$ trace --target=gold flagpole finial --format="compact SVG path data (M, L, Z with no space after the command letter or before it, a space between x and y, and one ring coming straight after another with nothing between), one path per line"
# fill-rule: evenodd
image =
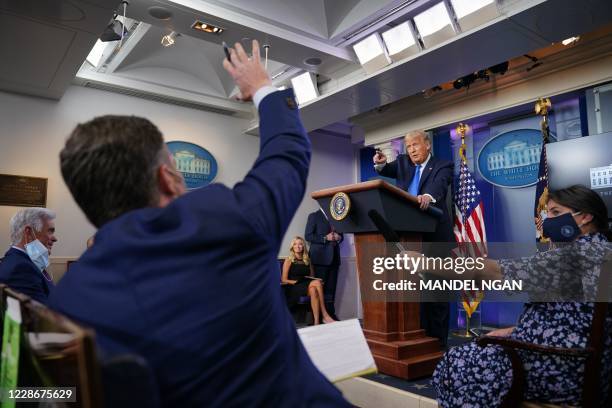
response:
M458 133L461 137L461 146L459 152L461 159L465 162L467 162L467 159L465 155L465 151L467 147L465 143L465 138L466 134L469 130L469 126L462 122L457 125L456 129L457 135Z
M543 116L547 116L550 109L551 109L552 105L550 98L540 98L536 101L535 106L535 113L540 115Z
M550 98L539 98L535 104L535 113L542 116L542 119L540 124L543 137L543 142L547 143L549 139L550 133L548 121L548 114L552 107L552 104Z

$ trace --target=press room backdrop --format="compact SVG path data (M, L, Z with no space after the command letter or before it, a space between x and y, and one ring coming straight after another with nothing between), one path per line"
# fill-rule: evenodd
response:
M528 129L540 132L540 118L533 112L533 103L498 112L466 121L472 128L466 139L468 164L483 198L487 239L492 242L508 242L535 243L535 230L533 222L533 204L535 197L535 185L513 188L495 185L485 179L476 164L480 153L487 144L498 136L507 132ZM589 134L588 96L592 94L592 88L557 96L553 100L554 113L550 115L550 129L557 140L565 140ZM508 303L482 303L481 312L483 325L498 326L514 325L523 305L521 298ZM459 148L461 141L454 129L454 125L433 130L433 154L441 158L454 161L456 174L459 167ZM360 173L362 182L377 177L372 167L373 147L360 150ZM451 310L451 326L457 327L457 305L453 304ZM403 143L399 139L391 144L399 153L403 153Z

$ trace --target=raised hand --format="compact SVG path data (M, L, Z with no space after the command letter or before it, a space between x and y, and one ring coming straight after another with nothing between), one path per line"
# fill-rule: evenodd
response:
M249 57L240 43L236 43L234 48L230 48L231 63L226 57L223 62L224 67L232 77L240 91L239 99L245 101L250 101L257 90L267 85L272 85L271 81L261 62L259 44L257 40L253 40L252 45L252 56Z

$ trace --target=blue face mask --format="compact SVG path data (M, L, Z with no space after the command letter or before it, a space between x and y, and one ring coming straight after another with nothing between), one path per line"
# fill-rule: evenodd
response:
M32 261L38 268L41 272L46 269L49 265L49 252L47 248L36 238L35 240L25 245L25 250L28 255Z
M571 242L582 233L573 216L581 213L577 212L575 213L567 213L554 217L548 217L543 222L543 230L544 236L549 238L554 242Z

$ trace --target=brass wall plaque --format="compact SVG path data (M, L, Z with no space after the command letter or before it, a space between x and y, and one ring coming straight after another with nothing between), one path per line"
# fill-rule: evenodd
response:
M0 174L0 205L9 206L38 207L46 207L47 189L48 179L32 177Z

